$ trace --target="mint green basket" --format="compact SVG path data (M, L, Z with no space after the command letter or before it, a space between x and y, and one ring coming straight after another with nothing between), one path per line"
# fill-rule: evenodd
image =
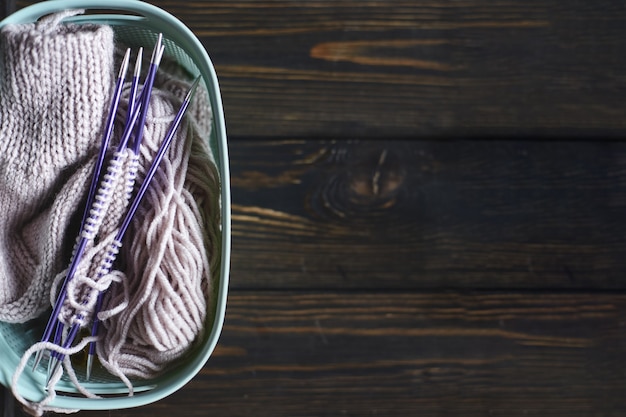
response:
M220 176L221 187L221 253L219 277L215 277L216 299L215 311L206 324L207 331L195 350L166 374L156 379L145 381L134 381L135 395L131 397L125 395L127 389L119 380L103 372L94 375L91 382L85 383L85 387L96 394L105 395L103 399L90 399L76 396L76 389L67 381L62 380L57 386L58 395L48 406L62 408L88 410L109 410L142 406L159 400L178 390L197 374L205 364L216 346L223 324L226 305L230 259L230 192L227 144L222 104L215 70L202 44L182 22L162 9L137 0L49 0L21 9L0 22L0 27L9 24L31 23L46 15L69 9L86 9L90 11L104 11L97 14L86 14L65 19L74 23L88 23L107 24L114 28L117 39L127 46L132 47L153 45L159 33L163 34L165 46L165 55L176 61L193 76L201 75L210 97L210 109L206 110L212 114L212 129L209 144L213 151ZM41 336L47 317L24 324L0 323L0 383L9 387L14 372L25 350L38 341ZM18 387L21 396L31 401L40 401L45 397L45 369L41 366L34 372L27 371L21 376Z

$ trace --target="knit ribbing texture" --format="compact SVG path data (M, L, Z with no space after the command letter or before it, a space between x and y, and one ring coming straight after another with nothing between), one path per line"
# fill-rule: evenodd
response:
M91 174L93 157L111 89L114 51L113 32L109 27L87 25L80 28L56 24L57 15L29 25L4 26L0 34L0 221L0 320L15 323L34 319L47 308L52 278L67 261L63 238L71 231L76 211L84 198L84 185Z

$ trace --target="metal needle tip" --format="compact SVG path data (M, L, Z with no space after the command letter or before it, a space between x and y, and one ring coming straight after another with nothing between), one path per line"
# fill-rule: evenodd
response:
M203 78L200 76L198 76L194 81L191 86L184 100L187 101L191 101L192 98L198 86L200 81Z
M93 366L94 356L93 354L88 354L87 358L86 371L86 381L90 381Z
M39 350L36 354L34 362L32 369L32 371L36 371L35 370L41 361L41 358L42 360L44 354L44 350Z
M160 46L157 56L154 62L154 65L159 65L162 59L164 52L165 46L163 45L161 46Z
M162 40L163 38L162 33L159 33L157 40L157 41L154 47L153 52L151 59L151 63L155 63L158 55L162 47Z
M48 373L46 381L46 389L47 391L51 389L52 387L52 382L55 378L58 372L62 372L61 365L62 367L62 362L54 355L52 355Z
M134 77L138 78L140 74L141 69L141 65L143 57L143 47L140 47L138 51L136 60L135 65L134 73Z
M119 80L124 78L128 68L131 51L131 50L132 49L128 48L123 59L118 76Z

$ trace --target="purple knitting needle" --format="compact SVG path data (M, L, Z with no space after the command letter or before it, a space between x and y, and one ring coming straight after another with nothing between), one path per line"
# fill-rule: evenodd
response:
M116 83L112 104L107 119L105 126L105 132L98 155L94 172L90 186L87 203L83 215L81 223L81 231L85 224L89 211L87 208L90 207L94 199L101 171L110 140L112 135L115 117L120 100L122 90L129 62L131 50L132 49L128 48L123 59Z
M141 119L145 121L146 113L144 106L148 104L156 72L163 55L162 36L160 35L155 46L149 71L146 77L139 100L137 102L133 97L128 106L134 109L129 113L123 134L117 149L120 152L125 149L128 143L138 119ZM71 277L65 281L73 278L77 267L85 249L87 239L82 245L79 257L75 257L70 268ZM55 316L58 316L66 296L64 285L60 294L63 298L57 301L55 308ZM52 366L53 370L60 359L57 353L52 352L51 359L54 363ZM135 70L135 76L139 76L140 65L136 61ZM131 95L136 95L136 86L135 93L131 91ZM135 141L139 140L136 137ZM47 378L50 378L50 373Z
M130 125L132 114L136 106L135 102L139 83L143 53L143 47L140 47L137 54L135 65L134 73L131 84L128 101L128 110L126 122L126 126ZM90 380L91 372L93 365L93 360L95 352L95 343L91 342L89 348L87 361L86 380ZM95 315L100 310L102 302L102 298L100 295L97 301ZM91 336L95 336L97 332L97 325L94 323Z
M153 49L153 53L151 59L151 64L144 85L145 90L147 87L147 92L142 95L143 112L142 112L137 129L133 145L133 150L135 154L138 154L145 124L145 120L147 116L149 102L151 96L151 92L154 82L158 66L162 58L164 50L164 46L162 44L162 34L159 34L155 48Z
M138 51L135 64L134 73L132 80L129 94L128 105L128 110L125 125L129 124L131 117L136 105L135 103L139 82L141 67L141 62L143 58L143 47L140 47Z
M137 79L139 76L140 64L143 47L139 52L137 61L135 65L135 73L133 79L133 85L131 85L131 100L129 100L129 108L124 133L118 147L118 151L125 148L133 131L133 127L138 119L144 112L140 111L144 102L143 97L151 94L152 85L144 83L144 84L139 102L135 103L135 97L137 89ZM57 320L57 318L66 296L66 282L73 279L77 267L83 255L88 239L83 237L79 242L77 250L58 298L50 320ZM87 216L93 203L93 197L88 200L81 227L81 233L87 220ZM99 168L100 171L108 145L108 140L102 144L100 151ZM118 103L123 84L123 80L117 84L116 93ZM162 38L160 35L155 46L155 51L162 51ZM127 68L130 54L129 48L124 59L124 74ZM43 351L39 351L37 355L33 368L34 370L42 357ZM152 62L148 77L149 78L151 72L155 71L158 66L158 62ZM90 193L93 191L94 197L97 187L97 182L92 182ZM45 340L49 339L51 331L47 326ZM114 118L110 116L111 126L111 132ZM113 116L117 110L117 105L115 111L109 112ZM156 54L159 61L162 55ZM56 354L53 351L52 359ZM108 128L107 129L110 138L110 132ZM154 76L151 77L153 82ZM153 59L155 55L153 52Z
M162 143L159 148L155 157L120 227L112 245L112 248L108 258L109 266L113 259L113 255L119 247L132 219L135 214L144 195L153 178L160 163L170 145L188 107L201 78L199 76L191 86L183 102ZM80 324L76 323L71 327L63 347L67 349L71 346L80 328ZM51 378L58 372L65 355L58 354L47 383L47 389L50 389L49 383ZM77 318L78 322L83 319L82 313L78 313ZM108 271L100 271L98 278L100 278Z
M130 49L127 49L119 71L106 122L100 150L96 162L91 182L87 201L81 222L80 229L82 233L89 212L89 208L93 202L101 170L105 156L112 134L115 116L119 103L122 89L128 66L130 55ZM48 341L55 326L62 301L59 301L59 297L56 302L51 315L44 331L41 341ZM77 245L74 259L79 260L85 250L86 242L84 238ZM74 266L72 273L68 272L59 294L60 296L65 293L66 283L75 272L76 266ZM37 367L43 355L43 351L39 351L36 356L34 361L33 370Z
M55 323L66 296L66 284L71 278L72 280L78 265L77 257L83 254L88 239L81 237L79 243L79 247L73 259L65 281L62 287L53 311ZM142 107L141 103L138 103L131 117L131 124L125 128L123 135L120 142L127 143L133 131L133 127L139 117ZM45 337L42 341L48 341L53 328L49 321L50 328L47 327ZM54 351L51 356L51 360L56 361L60 360L59 359ZM35 368L41 358L39 351L36 358ZM63 326L61 322L58 326ZM50 319L52 321L52 315Z
M158 67L163 56L164 48L162 44L162 35L160 34L153 52L149 69L144 82L144 86L140 100L143 110L140 117L133 143L133 151L135 155L138 155L143 135L143 127L146 118L152 89ZM95 342L89 344L87 360L86 380L90 379L93 366L95 351ZM97 317L97 315L101 308L103 295L101 292L98 296L94 312L94 317ZM98 320L95 318L92 327L91 336L97 335L98 327ZM138 78L138 67L136 64L135 72ZM126 144L120 143L121 146Z
M59 321L57 319L55 328L56 327L53 339L53 343L59 346L64 342L62 340L64 328L63 324ZM47 372L49 373L52 366L53 362L51 359L48 363L48 367ZM52 352L51 357L56 353Z

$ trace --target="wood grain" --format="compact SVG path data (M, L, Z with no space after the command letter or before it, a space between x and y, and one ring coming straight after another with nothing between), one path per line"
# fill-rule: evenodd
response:
M626 377L621 367L626 340L624 333L626 298L623 294L598 294L594 295L497 293L477 294L325 293L293 293L281 292L238 292L231 296L226 326L218 348L201 373L182 390L159 403L138 409L106 412L81 412L81 416L154 416L173 409L181 415L276 416L464 415L471 416L556 416L625 415L626 403L622 395L626 385Z
M231 143L233 210L233 241L232 284L234 288L375 288L382 289L439 288L624 288L623 274L626 269L626 230L623 219L626 203L626 147L623 142L479 141L391 141L385 139L354 141L285 140L281 141L239 140Z
M622 137L626 132L626 55L625 9L613 1L537 1L501 1L472 0L452 2L395 0L391 1L235 1L231 2L154 0L154 4L176 15L198 35L214 61L221 84L229 134L234 137L416 137L456 137L460 135L524 135L575 136L593 138L600 136ZM34 1L17 1L19 8Z

